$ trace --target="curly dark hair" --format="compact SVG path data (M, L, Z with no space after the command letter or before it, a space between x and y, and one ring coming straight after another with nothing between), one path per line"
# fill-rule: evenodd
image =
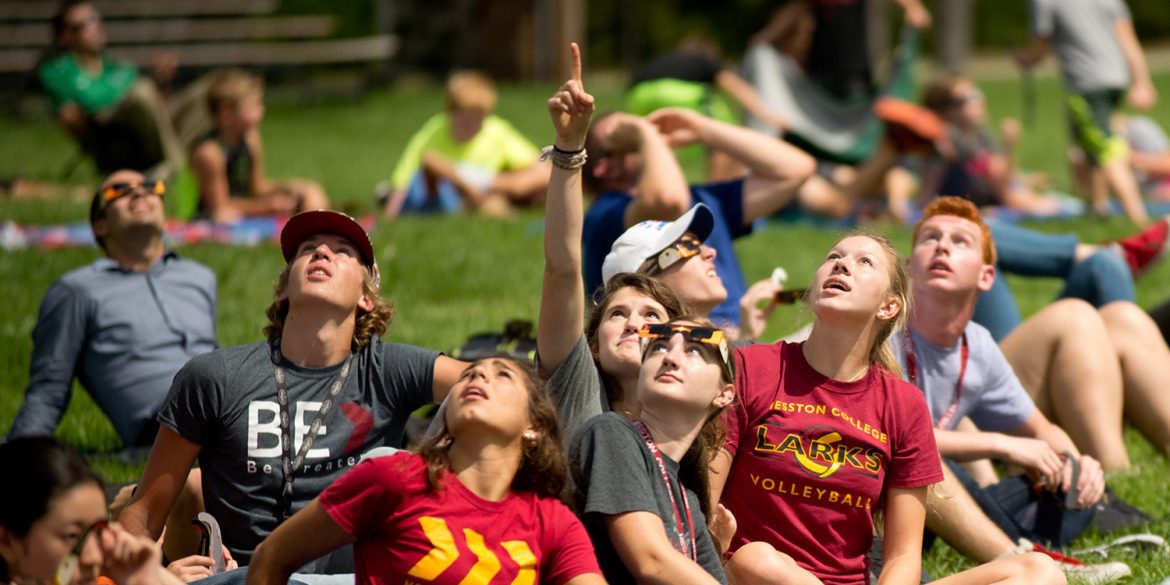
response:
M356 319L351 347L352 352L367 346L374 338L382 336L390 326L394 315L393 306L381 297L380 284L368 267L363 267L363 293L374 300L374 308L367 312L359 311ZM265 337L271 342L282 335L284 325L289 309L288 301L280 299L288 285L291 263L286 265L280 275L274 288L275 299L266 311L269 322L263 330Z
M521 464L512 480L511 489L517 492L533 492L539 496L555 498L568 503L566 456L555 406L548 394L543 388L534 369L528 364L505 355L485 357L475 361L471 367L484 362L495 360L505 361L515 370L521 372L528 395L528 414L530 423L537 434L536 439L522 441ZM441 490L442 478L452 469L448 451L457 439L444 423L442 430L422 442L416 452L425 460L427 472L427 484L432 491Z
M635 273L619 273L608 280L598 292L585 328L586 340L596 366L606 394L608 404L614 404L622 399L620 385L602 369L598 360L599 343L598 332L608 306L619 291L629 288L654 300L663 306L666 311L665 318L671 319L690 311L686 304L676 296L669 287L653 277Z

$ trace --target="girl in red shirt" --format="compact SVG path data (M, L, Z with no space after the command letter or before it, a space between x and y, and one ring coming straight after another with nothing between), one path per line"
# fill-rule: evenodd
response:
M365 460L335 482L305 508L284 522L259 546L249 568L248 583L286 583L296 567L352 542L358 583L493 583L534 582L573 585L604 584L590 541L582 525L560 499L566 488L565 460L554 407L527 366L509 358L495 357L478 360L465 370L451 391L443 413L444 428L424 442L417 452Z

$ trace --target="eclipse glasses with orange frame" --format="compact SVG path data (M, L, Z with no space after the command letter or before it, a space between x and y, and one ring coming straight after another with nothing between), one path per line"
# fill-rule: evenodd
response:
M680 238L672 244L647 260L648 265L642 273L652 276L665 270L676 263L701 253L701 242L689 234Z
M146 194L152 194L161 197L165 196L166 188L165 183L161 180L137 182L122 182L114 183L104 186L99 192L103 208L112 202L122 197L140 192Z
M730 363L730 349L722 329L711 327L664 323L649 323L644 325L639 332L639 336L648 342L659 339L669 339L678 334L682 334L685 340L689 341L698 342L718 348L721 365L727 375L728 379L734 379Z

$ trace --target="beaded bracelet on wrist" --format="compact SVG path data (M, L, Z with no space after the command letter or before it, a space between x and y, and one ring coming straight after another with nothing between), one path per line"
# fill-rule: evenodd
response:
M577 170L584 166L588 157L584 148L576 151L565 151L558 148L554 145L543 149L540 161L551 160L553 166L560 169L568 171Z

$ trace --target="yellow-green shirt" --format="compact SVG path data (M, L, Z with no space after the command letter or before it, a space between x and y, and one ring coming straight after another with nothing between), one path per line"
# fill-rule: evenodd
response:
M446 112L433 115L410 140L398 162L391 177L394 188L406 188L420 167L423 154L429 151L434 151L456 163L469 163L495 173L520 169L528 166L537 160L539 149L517 131L509 122L495 115L487 116L480 131L470 140L464 143L457 143L452 136L450 118Z

